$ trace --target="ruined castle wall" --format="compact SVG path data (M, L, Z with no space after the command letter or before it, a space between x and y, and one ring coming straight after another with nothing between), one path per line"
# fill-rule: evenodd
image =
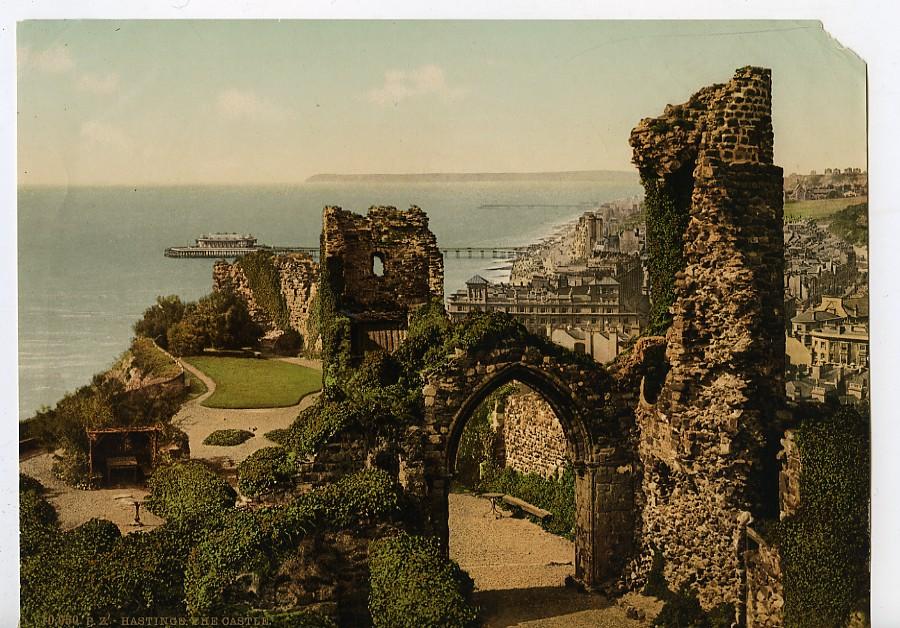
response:
M393 207L371 207L365 217L337 207L324 208L321 248L323 263L328 265L329 279L339 303L339 309L354 311L404 311L443 296L443 260L434 235L428 228L428 217L420 208L413 206L404 211ZM374 261L377 256L384 267L380 276L375 272Z
M743 606L741 547L745 528L762 499L754 474L765 440L764 431L784 409L782 170L772 165L771 71L749 67L738 70L730 83L701 90L681 109L668 106L662 118L642 120L631 139L642 174L662 176L694 160L689 219L683 241L684 271L676 273L672 323L667 334L668 373L657 399L645 399L636 412L641 433L639 453L644 468L642 533L645 555L656 545L665 555L665 575L673 591L686 583L696 588L705 608L724 601ZM690 130L672 134L685 107L691 110Z
M505 455L505 466L521 473L535 473L547 478L556 477L567 464L571 464L567 450L567 440L557 416L541 395L532 391L524 391L510 396L506 399L501 433Z
M312 305L316 294L319 271L319 265L305 254L295 254L275 255L271 258L278 275L281 293L287 306L290 327L300 333L304 338L308 338L308 324ZM251 317L267 331L272 332L277 331L277 325L269 312L258 303L246 275L238 262L230 263L222 260L216 262L213 269L213 289L217 291L228 290L241 297L245 302Z

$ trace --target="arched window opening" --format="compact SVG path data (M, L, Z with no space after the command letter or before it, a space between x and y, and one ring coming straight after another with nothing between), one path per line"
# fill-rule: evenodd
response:
M384 255L381 253L374 253L372 257L372 272L375 276L380 277L384 276Z

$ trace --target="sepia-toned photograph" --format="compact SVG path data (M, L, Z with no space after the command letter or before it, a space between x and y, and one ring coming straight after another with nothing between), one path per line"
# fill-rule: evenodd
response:
M15 28L19 626L267 626L309 628L870 627L871 491L868 105L866 61L813 20L172 20L28 19Z

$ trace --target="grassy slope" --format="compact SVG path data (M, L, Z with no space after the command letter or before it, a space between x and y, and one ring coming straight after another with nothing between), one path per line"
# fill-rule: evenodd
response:
M201 405L214 408L266 408L290 406L299 402L304 396L321 388L321 371L277 360L266 360L243 358L196 356L186 360L216 382L216 391Z
M788 202L784 204L784 215L785 219L798 218L803 218L818 219L827 217L849 206L867 202L867 197L855 197L851 198L827 199L806 201Z

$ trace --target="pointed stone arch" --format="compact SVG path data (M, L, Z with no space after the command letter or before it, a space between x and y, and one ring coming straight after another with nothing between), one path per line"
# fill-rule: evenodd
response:
M635 472L631 425L623 424L620 416L609 410L609 398L613 388L612 379L600 366L588 360L542 342L524 346L520 342L512 347L503 347L458 354L442 371L429 375L423 390L425 401L421 490L427 523L447 552L449 540L449 512L448 497L461 435L466 423L480 403L497 388L512 381L522 382L539 394L553 409L563 428L576 475L575 579L588 589L608 588L621 578L623 569L634 548L635 512Z

